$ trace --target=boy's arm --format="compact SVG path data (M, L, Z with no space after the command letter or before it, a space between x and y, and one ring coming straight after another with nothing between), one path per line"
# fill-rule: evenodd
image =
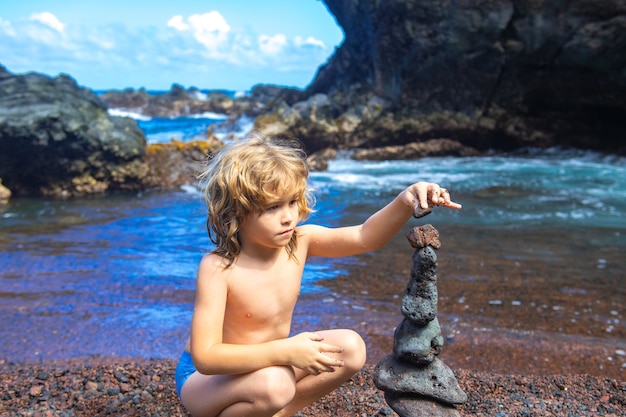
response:
M276 365L291 365L312 373L324 371L343 364L339 360L324 354L331 352L340 352L342 348L321 342L324 340L314 333L303 333L290 338L252 344L227 344L222 342L222 335L227 295L227 279L230 269L223 270L223 266L214 255L206 255L201 262L198 273L195 303L191 326L191 354L196 369L202 374L241 374Z
M414 210L418 206L424 209L437 205L460 210L460 205L451 201L448 191L433 183L419 182L408 187L387 205L368 218L363 224L355 226L335 228L307 225L302 227L302 237L308 241L308 256L344 257L377 250L385 244L397 233L413 214Z

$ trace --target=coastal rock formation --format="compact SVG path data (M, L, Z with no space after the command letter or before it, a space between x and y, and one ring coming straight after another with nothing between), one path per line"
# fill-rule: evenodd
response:
M476 2L451 2L440 0L396 0L381 2L366 0L324 0L345 34L345 40L326 64L321 67L299 103L285 106L257 122L257 129L290 133L302 139L310 152L328 148L369 148L398 145L435 138L449 138L479 150L492 149L510 150L525 146L544 147L562 145L620 153L626 152L624 143L626 110L626 3L622 0L591 1L507 0L487 0Z
M172 117L209 112L227 114L236 111L237 102L234 98L222 92L212 92L208 95L195 88L186 89L175 83L170 90L161 94L150 94L143 88L136 90L130 88L121 91L113 90L103 93L100 97L107 107L122 109L152 117Z
M142 180L143 185L147 188L169 189L185 185L197 183L197 176L202 170L208 154L224 145L220 142L211 140L199 140L188 142L184 142L173 140L171 142L150 144L147 149L146 154L146 160L149 168L148 174Z
M283 102L292 104L298 101L302 95L302 91L297 89L265 85L254 86L250 94L236 97L226 91L216 91L204 92L195 87L185 88L177 84L173 84L170 90L162 93L151 93L143 88L136 90L131 88L120 91L116 90L111 90L101 94L100 98L108 108L121 109L151 117L174 117L199 114L210 112L238 118L244 116L255 117L261 113L274 109L274 104Z
M390 146L372 149L360 149L355 151L352 156L352 159L359 160L381 160L418 159L423 157L446 156L476 156L480 154L476 149L463 145L458 141L443 139L431 139L421 142L413 142L406 145L402 145Z
M119 189L125 190L141 188L141 180L149 172L145 159L146 140L144 134L133 120L126 118L111 117L102 103L90 90L78 87L73 79L64 75L53 78L34 73L17 76L11 74L0 66L0 177L5 185L15 194L26 195L79 195Z
M175 140L169 143L147 145L144 133L131 118L110 116L107 108L92 91L77 86L74 80L64 75L53 78L39 74L12 75L0 65L0 204L12 195L26 195L73 196L120 190L168 189L195 182L202 162L213 150L223 146L221 142L209 139L183 143Z
M374 382L377 387L385 392L385 400L401 417L440 416L456 417L460 415L454 406L467 402L467 395L460 387L453 372L438 358L444 343L439 323L436 317L438 293L436 285L437 259L434 249L440 248L439 233L431 224L411 229L407 237L411 246L416 249L413 255L411 273L407 288L403 296L401 309L404 319L394 332L393 354L385 357L379 361L374 370ZM420 216L427 215L420 211L415 214Z

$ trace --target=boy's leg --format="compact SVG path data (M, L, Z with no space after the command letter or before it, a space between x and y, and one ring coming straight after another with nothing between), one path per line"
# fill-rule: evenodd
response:
M314 332L325 338L322 342L339 346L345 349L340 353L329 353L328 356L334 356L344 361L344 367L336 368L334 372L323 372L318 375L312 375L295 368L296 388L295 398L274 416L291 416L337 388L360 370L366 361L366 347L364 342L357 332L346 329L335 329L337 330L318 331Z
M217 375L211 376L203 375L197 372L191 375L182 387L181 394L181 401L186 410L194 417L265 416L272 416L292 401L296 392L296 381L293 368L285 366L276 366L241 375Z

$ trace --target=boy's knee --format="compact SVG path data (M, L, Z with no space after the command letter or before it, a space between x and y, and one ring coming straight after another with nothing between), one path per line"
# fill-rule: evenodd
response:
M290 367L278 366L261 369L259 373L260 380L258 381L259 387L263 387L264 394L261 400L268 409L272 409L279 410L283 408L292 401L296 393L296 383L294 371Z
M366 359L366 346L361 336L356 332L351 330L347 330L342 345L344 349L344 365L355 372L361 369L365 363Z

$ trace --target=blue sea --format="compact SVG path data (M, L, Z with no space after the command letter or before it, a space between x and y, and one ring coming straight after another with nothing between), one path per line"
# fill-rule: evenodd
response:
M436 208L430 216L409 222L406 228L429 222L441 231L440 269L447 273L440 289L442 319L460 338L466 329L538 332L585 343L591 337L610 347L607 355L620 370L626 370L626 326L624 321L626 254L626 158L570 149L526 150L505 154L490 154L478 157L443 157L406 161L357 162L345 154L330 162L328 171L311 173L310 183L317 198L316 211L308 221L331 226L359 223L415 180L435 181L451 190L453 199L464 206L459 211ZM10 361L56 359L99 355L150 358L173 358L178 355L187 335L192 310L196 267L203 254L211 248L205 229L205 208L201 191L194 184L167 192L148 192L69 199L15 198L0 211L0 357ZM367 340L368 325L399 322L398 295L402 293L411 251L401 235L380 252L341 260L315 259L305 267L300 306L294 317L294 330L343 325L363 326ZM223 121L223 115L208 114L170 119L135 117L151 142L190 140L202 134L209 125ZM517 318L507 320L506 310L491 311L499 306L512 310ZM571 323L589 323L590 330L582 331ZM353 277L359 281L353 287L344 283Z

